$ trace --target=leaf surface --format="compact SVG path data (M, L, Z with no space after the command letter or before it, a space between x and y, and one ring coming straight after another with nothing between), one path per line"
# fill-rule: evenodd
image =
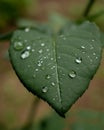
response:
M86 22L79 26L73 25L69 30L61 32L61 34L57 34L55 38L50 35L45 33L41 33L40 31L33 29L18 30L14 32L13 36L11 40L11 44L9 50L10 57L13 67L19 78L26 88L30 91L49 103L61 116L64 116L65 114L68 110L74 103L85 91L88 87L90 81L94 75L100 63L102 50L102 45L100 39L100 35L99 30L96 26L95 24L87 22Z

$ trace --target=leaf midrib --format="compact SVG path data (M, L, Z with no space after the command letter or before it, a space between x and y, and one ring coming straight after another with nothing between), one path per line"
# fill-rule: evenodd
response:
M58 84L57 88L59 99L60 104L61 102L61 110L62 108L62 103L61 94L61 90L60 85L58 72L58 68L57 63L58 65L57 58L57 49L55 37L53 41L54 49L54 53L56 65L56 76L57 86Z

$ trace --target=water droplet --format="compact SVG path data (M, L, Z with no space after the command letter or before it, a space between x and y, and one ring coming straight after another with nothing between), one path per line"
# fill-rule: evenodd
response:
M97 53L93 53L94 57L96 54Z
M49 79L52 77L50 75L45 75L47 76L44 78Z
M33 49L30 51L34 52L36 50Z
M91 45L90 48L91 50L95 48Z
M37 71L38 71L38 67L37 69L34 70Z
M64 35L60 35L61 38L65 36Z
M24 45L23 42L17 41L15 43L14 41L14 46L15 50L19 50L18 51L23 49Z
M50 49L45 50L48 52L49 50Z
M39 67L42 65L40 61L38 64Z
M95 58L98 59L98 57Z
M50 59L53 60L53 58Z
M82 58L79 57L75 59L75 61L78 65L79 64L82 62Z
M45 46L45 43L41 43L41 46Z
M61 57L59 56L56 58L61 59Z
M28 68L30 68L30 65L28 65Z
M53 98L53 101L55 101L55 98Z
M30 28L25 28L25 32L29 32L30 30Z
M52 66L51 69L53 69L57 66Z
M82 49L85 49L85 46L81 46Z
M68 74L70 78L75 78L76 76L76 72L74 71L72 71Z
M41 53L43 52L43 51L42 49L37 52Z
M36 78L36 75L34 73L33 78Z
M31 49L31 46L27 46L26 49L29 50Z
M46 86L42 88L42 92L45 93L48 91L48 86L47 88Z
M51 86L55 86L55 83L54 82L50 83L53 85Z
M24 59L28 58L30 54L29 51L25 51L21 54L21 58Z
M96 40L92 39L92 43L93 42Z
M44 70L46 68L42 67L41 66L41 70Z
M25 38L24 42L26 43L27 41Z
M66 37L63 37L63 40L66 40Z

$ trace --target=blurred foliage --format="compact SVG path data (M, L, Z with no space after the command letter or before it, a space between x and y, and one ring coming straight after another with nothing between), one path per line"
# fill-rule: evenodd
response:
M88 110L81 110L74 113L71 113L70 116L70 118L74 118L73 117L75 118L73 122L71 123L69 127L70 129L71 130L103 130L104 128L104 112L100 112Z
M21 16L26 15L26 9L28 4L28 0L20 0L22 1L16 0L0 0L0 29L2 29L7 26L7 25L12 24Z
M57 115L58 114L54 113L48 116L46 116L37 123L35 123L29 127L17 128L12 130L64 130L66 126L65 120Z

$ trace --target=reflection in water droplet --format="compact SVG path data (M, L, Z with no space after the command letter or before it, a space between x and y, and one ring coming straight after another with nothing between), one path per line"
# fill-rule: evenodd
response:
M29 51L25 51L21 54L21 58L24 59L28 58L30 54Z
M30 28L25 28L25 32L29 32L30 30Z
M41 43L41 46L45 46L45 43Z
M20 51L18 50L22 50L24 46L23 42L17 41L15 42L14 43L14 49Z
M82 62L82 58L79 57L75 59L75 61L78 65L79 64Z
M26 49L29 50L31 49L31 46L27 46Z
M47 76L44 78L49 79L52 77L50 75L45 75Z
M74 71L72 71L68 74L70 78L75 78L76 76L76 72Z
M48 86L47 88L46 86L42 88L42 92L45 93L48 91Z

